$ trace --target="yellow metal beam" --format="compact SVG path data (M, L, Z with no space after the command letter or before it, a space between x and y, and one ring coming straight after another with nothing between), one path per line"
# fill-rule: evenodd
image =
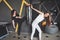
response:
M24 4L28 5L28 3L24 0L22 0L22 2L19 14L20 18L22 16L22 12ZM19 31L18 30L18 23L17 23L15 32Z
M29 5L29 3L25 1L23 2L27 5Z
M3 0L0 0L0 4L2 1Z
M17 22L15 32L19 31L18 30L18 24Z
M22 12L24 4L28 5L28 1L27 3L25 0L23 0L21 6L19 14L19 16L22 16Z
M22 16L22 12L24 4L24 0L23 0L21 6L19 16Z
M22 16L22 12L24 4L24 0L23 0L21 6L19 16ZM17 23L15 32L19 31L18 30L18 23Z
M14 10L13 9L6 0L3 0L3 2L7 5L10 10Z

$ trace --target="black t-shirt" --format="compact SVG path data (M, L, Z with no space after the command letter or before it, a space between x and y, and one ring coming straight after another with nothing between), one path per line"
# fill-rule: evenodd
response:
M18 17L20 15L16 14L16 16L13 17L12 15L12 20L15 20L17 15Z
M17 21L20 19L15 17L20 15L16 14L16 16L12 17L12 21L13 19L15 22L19 22Z

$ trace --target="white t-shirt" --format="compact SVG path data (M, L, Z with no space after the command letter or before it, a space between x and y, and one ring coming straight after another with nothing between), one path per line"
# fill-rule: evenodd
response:
M44 20L44 13L43 13L41 14L40 14L36 17L34 21L36 22L34 23L38 23Z

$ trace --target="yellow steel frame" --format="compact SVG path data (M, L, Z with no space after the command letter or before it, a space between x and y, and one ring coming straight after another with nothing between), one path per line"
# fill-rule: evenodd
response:
M7 5L10 10L14 10L13 9L9 3L5 0L2 1Z
M22 0L22 2L21 6L19 15L22 16L22 12L24 4L28 5L28 3L24 0Z
M20 9L19 16L22 16L22 12L24 4L28 5L28 3L24 0L22 0L21 8ZM9 3L5 0L2 0L7 6L10 10L14 10L13 9ZM18 23L16 24L16 28L15 32L19 31L18 30Z

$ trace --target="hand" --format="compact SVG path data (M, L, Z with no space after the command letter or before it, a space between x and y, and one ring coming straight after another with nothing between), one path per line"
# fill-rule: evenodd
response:
M32 4L31 7L32 8L33 8Z
M30 6L30 4L27 4L27 6Z
M23 17L18 17L21 19Z
M18 17L16 16L16 18L20 18Z
M16 16L16 18L20 18L21 19L23 17Z

